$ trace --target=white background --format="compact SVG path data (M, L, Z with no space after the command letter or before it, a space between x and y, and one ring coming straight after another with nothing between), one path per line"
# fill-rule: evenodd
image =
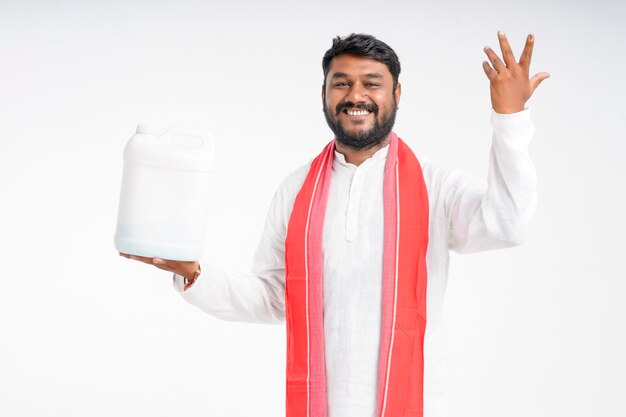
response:
M225 267L248 270L270 201L282 178L318 153L333 136L321 113L322 57L334 36L358 32L373 34L394 48L401 60L402 97L395 130L420 156L462 168L485 180L491 137L489 83L482 69L485 44L500 53L496 33L505 30L518 58L528 32L537 37L530 73L550 72L528 103L537 130L529 151L538 171L539 203L529 240L517 248L452 257L446 305L447 376L450 417L527 416L626 416L625 230L626 10L625 1L336 2L139 2L1 1L0 5L0 416L284 416L285 326L221 322L185 302L172 288L171 273L119 257L113 245L122 169L122 149L140 122L209 130L217 139L217 167L207 251Z

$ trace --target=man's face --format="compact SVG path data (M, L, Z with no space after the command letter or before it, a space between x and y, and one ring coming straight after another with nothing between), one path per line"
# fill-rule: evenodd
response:
M341 144L356 150L364 150L369 149L381 143L389 133L394 125L397 106L400 96L400 84L393 92L393 78L387 66L383 63L370 58L361 57L347 54L343 54L332 59L329 71L322 90L323 110L328 125L335 134L336 141Z

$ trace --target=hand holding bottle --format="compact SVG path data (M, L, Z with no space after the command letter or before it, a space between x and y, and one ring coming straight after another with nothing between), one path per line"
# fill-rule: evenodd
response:
M159 258L146 257L119 252L119 255L128 259L132 259L156 266L157 268L178 274L190 280L193 279L196 271L199 267L199 261L189 261L167 260Z

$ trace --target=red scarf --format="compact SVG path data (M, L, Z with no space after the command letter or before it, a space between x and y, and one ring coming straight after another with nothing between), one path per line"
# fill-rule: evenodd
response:
M423 417L423 346L426 321L426 292L427 280L426 253L428 241L429 208L427 192L420 164L411 149L392 131L384 172L384 241L382 297L382 321L379 364L378 397L378 417ZM331 177L335 145L333 139L313 161L303 185L296 198L289 222L285 246L286 277L285 300L286 305L287 349L286 417L327 417L323 307L323 271L322 242L324 218Z

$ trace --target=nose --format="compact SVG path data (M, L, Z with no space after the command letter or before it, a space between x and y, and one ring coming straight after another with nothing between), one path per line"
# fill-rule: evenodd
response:
M348 92L346 97L346 101L352 102L356 104L366 102L367 95L367 91L361 83L355 82L357 83L353 83Z

